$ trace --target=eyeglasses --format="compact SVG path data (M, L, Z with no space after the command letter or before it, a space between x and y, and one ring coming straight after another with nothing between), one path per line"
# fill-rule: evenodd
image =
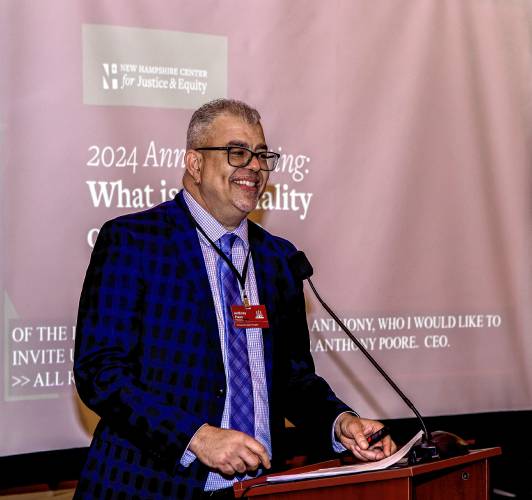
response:
M280 157L280 154L270 151L259 151L255 152L245 147L233 146L226 146L222 147L209 147L195 148L196 151L227 151L227 161L232 167L241 168L247 167L251 162L254 157L256 157L259 163L261 170L270 171L274 170Z

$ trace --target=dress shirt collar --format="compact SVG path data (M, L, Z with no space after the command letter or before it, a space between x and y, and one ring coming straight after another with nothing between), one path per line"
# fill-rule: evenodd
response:
M229 231L208 212L197 202L187 190L183 188L183 197L188 208L192 216L195 220L202 228L208 236L213 242L217 242L221 236L229 232L234 234L239 237L242 242L246 251L249 247L248 234L248 223L247 218L244 218L238 226L233 231ZM200 237L208 243L205 237L199 232Z

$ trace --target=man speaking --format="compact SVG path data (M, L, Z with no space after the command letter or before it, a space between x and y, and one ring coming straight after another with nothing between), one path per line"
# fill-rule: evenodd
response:
M82 400L101 417L82 472L75 499L232 498L232 483L260 474L282 459L279 452L285 417L309 433L310 439L328 439L336 452L347 448L360 460L378 460L391 454L396 447L388 437L381 442L382 447L369 449L366 437L383 426L379 422L360 418L334 395L327 383L315 373L310 351L302 284L292 277L286 260L296 249L290 242L270 234L247 219L265 189L270 172L275 169L279 155L268 150L258 112L242 102L222 99L205 104L193 114L188 129L183 190L172 200L140 213L122 216L103 225L94 249L80 298L74 368L77 389Z

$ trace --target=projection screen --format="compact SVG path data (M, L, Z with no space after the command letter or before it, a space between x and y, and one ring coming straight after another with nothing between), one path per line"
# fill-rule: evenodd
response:
M260 109L269 146L282 157L252 218L305 251L315 269L314 282L327 301L426 416L532 408L531 267L532 5L528 0L406 0L390 2L297 0L129 1L16 0L1 3L0 39L3 67L0 78L0 191L1 195L0 254L2 393L0 401L1 455L83 446L89 443L85 412L76 397L71 368L77 306L83 278L98 230L106 220L171 199L181 187L186 127L193 110L211 98L226 97L241 99ZM306 290L311 347L317 368L342 398L361 414L379 418L408 417L409 411Z

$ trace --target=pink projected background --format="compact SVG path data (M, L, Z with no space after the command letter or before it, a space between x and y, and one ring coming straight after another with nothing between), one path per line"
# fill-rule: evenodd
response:
M77 303L92 244L102 223L117 215L146 208L172 197L181 182L186 126L194 108L215 97L239 98L260 109L269 146L283 155L254 217L266 228L293 241L312 260L316 287L425 415L437 415L532 408L531 259L532 2L524 0L407 0L394 2L279 0L264 2L258 0L125 2L51 0L45 4L19 0L4 2L0 14L0 47L4 67L0 79L0 191L1 195L0 258L2 389L0 419L0 455L87 445L89 438L72 381L71 363ZM312 349L317 368L340 396L361 414L381 418L410 416L409 412L307 292Z

